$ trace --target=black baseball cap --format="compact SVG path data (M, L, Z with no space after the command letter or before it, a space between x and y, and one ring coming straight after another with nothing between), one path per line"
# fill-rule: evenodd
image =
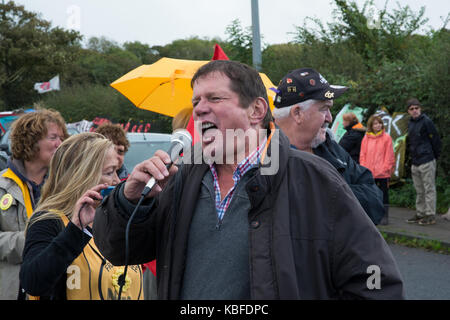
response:
M301 68L289 72L280 82L276 91L277 93L274 100L274 105L276 108L280 108L293 105L310 99L321 100L334 100L344 93L349 87L342 86L330 85L326 79L318 72L311 68Z

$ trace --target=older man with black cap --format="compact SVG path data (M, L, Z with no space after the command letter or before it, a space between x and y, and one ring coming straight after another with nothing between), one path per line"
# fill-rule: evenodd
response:
M357 164L346 151L327 134L327 129L332 120L330 109L333 105L333 100L343 94L349 88L342 86L330 85L326 79L314 69L308 68L301 68L288 73L280 82L275 100L275 108L273 114L277 124L288 137L292 147L298 149L312 153L325 159L334 166L348 184L364 209L374 223L378 225L384 214L384 210L381 192L374 182L373 176L368 169Z

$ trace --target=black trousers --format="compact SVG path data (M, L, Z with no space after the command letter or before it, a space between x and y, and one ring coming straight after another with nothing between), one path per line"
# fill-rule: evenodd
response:
M375 181L375 183L380 189L383 193L383 204L388 205L389 203L389 178L385 178L381 179L374 179Z

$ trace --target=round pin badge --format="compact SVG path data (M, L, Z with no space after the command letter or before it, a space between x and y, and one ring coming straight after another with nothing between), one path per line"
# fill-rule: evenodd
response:
M9 209L13 201L13 199L12 195L8 193L8 194L3 195L3 196L0 200L0 208L1 210L5 210Z

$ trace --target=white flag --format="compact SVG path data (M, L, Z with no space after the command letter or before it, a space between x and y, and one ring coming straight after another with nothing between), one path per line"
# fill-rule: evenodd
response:
M60 84L59 75L58 75L54 77L47 82L37 83L35 83L34 87L35 91L36 89L40 94L55 90L60 90Z

